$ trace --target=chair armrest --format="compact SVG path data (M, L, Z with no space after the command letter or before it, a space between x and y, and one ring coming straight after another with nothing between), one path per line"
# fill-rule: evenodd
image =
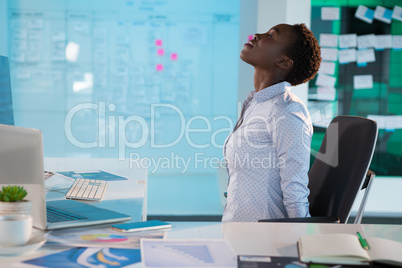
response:
M333 217L329 216L331 217L312 217L294 218L290 218L270 219L264 219L257 221L260 222L286 222L290 223L294 222L305 223L340 223L340 219L337 217Z
M366 176L366 177L362 186L361 190L366 189L370 182L370 180L374 178L376 174L371 170L368 170Z

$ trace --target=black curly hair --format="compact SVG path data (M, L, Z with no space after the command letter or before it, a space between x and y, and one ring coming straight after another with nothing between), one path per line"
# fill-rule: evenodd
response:
M296 24L292 25L293 30L297 33L296 41L292 44L288 50L287 55L294 61L293 66L291 72L287 76L285 80L294 86L307 82L313 78L317 73L320 66L321 60L320 45L319 47L318 42L311 31L303 24Z

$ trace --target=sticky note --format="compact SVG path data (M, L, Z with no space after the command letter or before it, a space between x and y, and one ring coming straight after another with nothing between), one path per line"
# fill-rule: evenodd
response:
M356 49L352 48L353 49L347 49L339 50L339 63L342 64L346 64L351 62L355 62L357 58L356 55Z
M252 40L253 38L254 40L254 35L248 35L248 41Z
M355 13L355 17L364 21L370 24L373 22L374 14L375 13L374 10L368 8L362 5L359 5Z
M336 89L331 87L318 87L317 90L317 100L330 101L334 101L336 96Z
M376 38L374 34L369 34L365 35L361 35L357 37L358 50L359 49L361 49L375 47L376 43Z
M32 77L36 79L47 79L48 77L48 72L44 70L37 70L37 69L32 71Z
M157 39L155 42L155 45L158 46L162 46L162 40L161 39Z
M156 67L156 71L163 71L164 67L163 64L157 64Z
M394 6L392 17L394 19L400 21L402 21L402 7L398 6Z
M40 51L32 51L26 55L26 61L30 63L39 62L41 59L41 55Z
M373 76L371 75L356 75L353 77L354 85L354 89L369 89L373 88Z
M14 40L14 44L13 47L14 51L19 51L26 50L27 48L27 44L28 44L26 40Z
M388 129L401 129L402 127L402 116L398 115L388 115L387 118L386 124Z
M394 50L398 50L402 49L402 35L393 35L392 38L392 47Z
M164 55L164 49L157 49L157 55L162 56Z
M375 10L374 17L376 19L389 24L391 23L392 15L393 14L392 10L386 8L381 6L377 6Z
M320 43L319 41L321 47L337 47L338 45L338 35L334 34L320 34L319 39L320 39Z
M344 34L339 36L339 48L349 48L356 47L357 45L357 35L355 34Z
M338 50L335 48L321 48L321 54L322 60L333 61L337 61L338 57Z
M51 35L51 39L53 42L64 41L66 40L66 32L64 31L53 31Z
M322 61L320 65L319 71L317 72L331 75L334 75L335 71L335 64L334 62L330 62Z
M41 30L29 30L28 35L28 39L33 40L43 41L43 31Z
M90 30L90 26L88 22L76 22L74 26L74 31L77 32L85 34L89 34Z
M26 39L28 35L28 33L27 29L23 29L17 28L18 29L14 29L13 34L13 38L16 39Z
M383 129L390 130L397 129L401 129L402 127L402 116L398 115L368 115L367 118L373 120L377 122L377 124L378 128Z
M375 62L375 56L374 49L366 49L364 50L358 50L357 53L357 62L358 64L371 62Z
M177 53L171 53L170 59L173 60L177 60L178 58L178 57Z
M317 86L328 87L333 88L334 87L336 82L336 78L335 77L319 73L316 80L316 84Z
M322 7L321 10L321 19L324 20L331 20L329 21L335 20L339 20L340 18L340 9L337 7Z
M386 48L388 49L392 48L392 35L376 35L375 38L376 38L376 42L375 49L378 50L382 50Z
M29 28L42 29L44 25L44 21L41 19L31 19L30 21L29 19L28 26Z

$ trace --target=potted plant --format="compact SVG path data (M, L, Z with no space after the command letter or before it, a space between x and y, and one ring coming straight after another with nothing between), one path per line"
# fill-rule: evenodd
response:
M3 186L0 192L0 215L15 214L26 214L31 215L31 201L22 199L27 196L27 191L21 186L14 186L8 185L10 186Z

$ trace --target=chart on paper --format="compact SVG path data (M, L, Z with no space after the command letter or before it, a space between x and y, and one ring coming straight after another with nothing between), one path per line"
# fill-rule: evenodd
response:
M145 268L169 267L236 267L236 260L235 255L229 245L225 240L158 240L160 241L145 239L141 241L142 260Z

